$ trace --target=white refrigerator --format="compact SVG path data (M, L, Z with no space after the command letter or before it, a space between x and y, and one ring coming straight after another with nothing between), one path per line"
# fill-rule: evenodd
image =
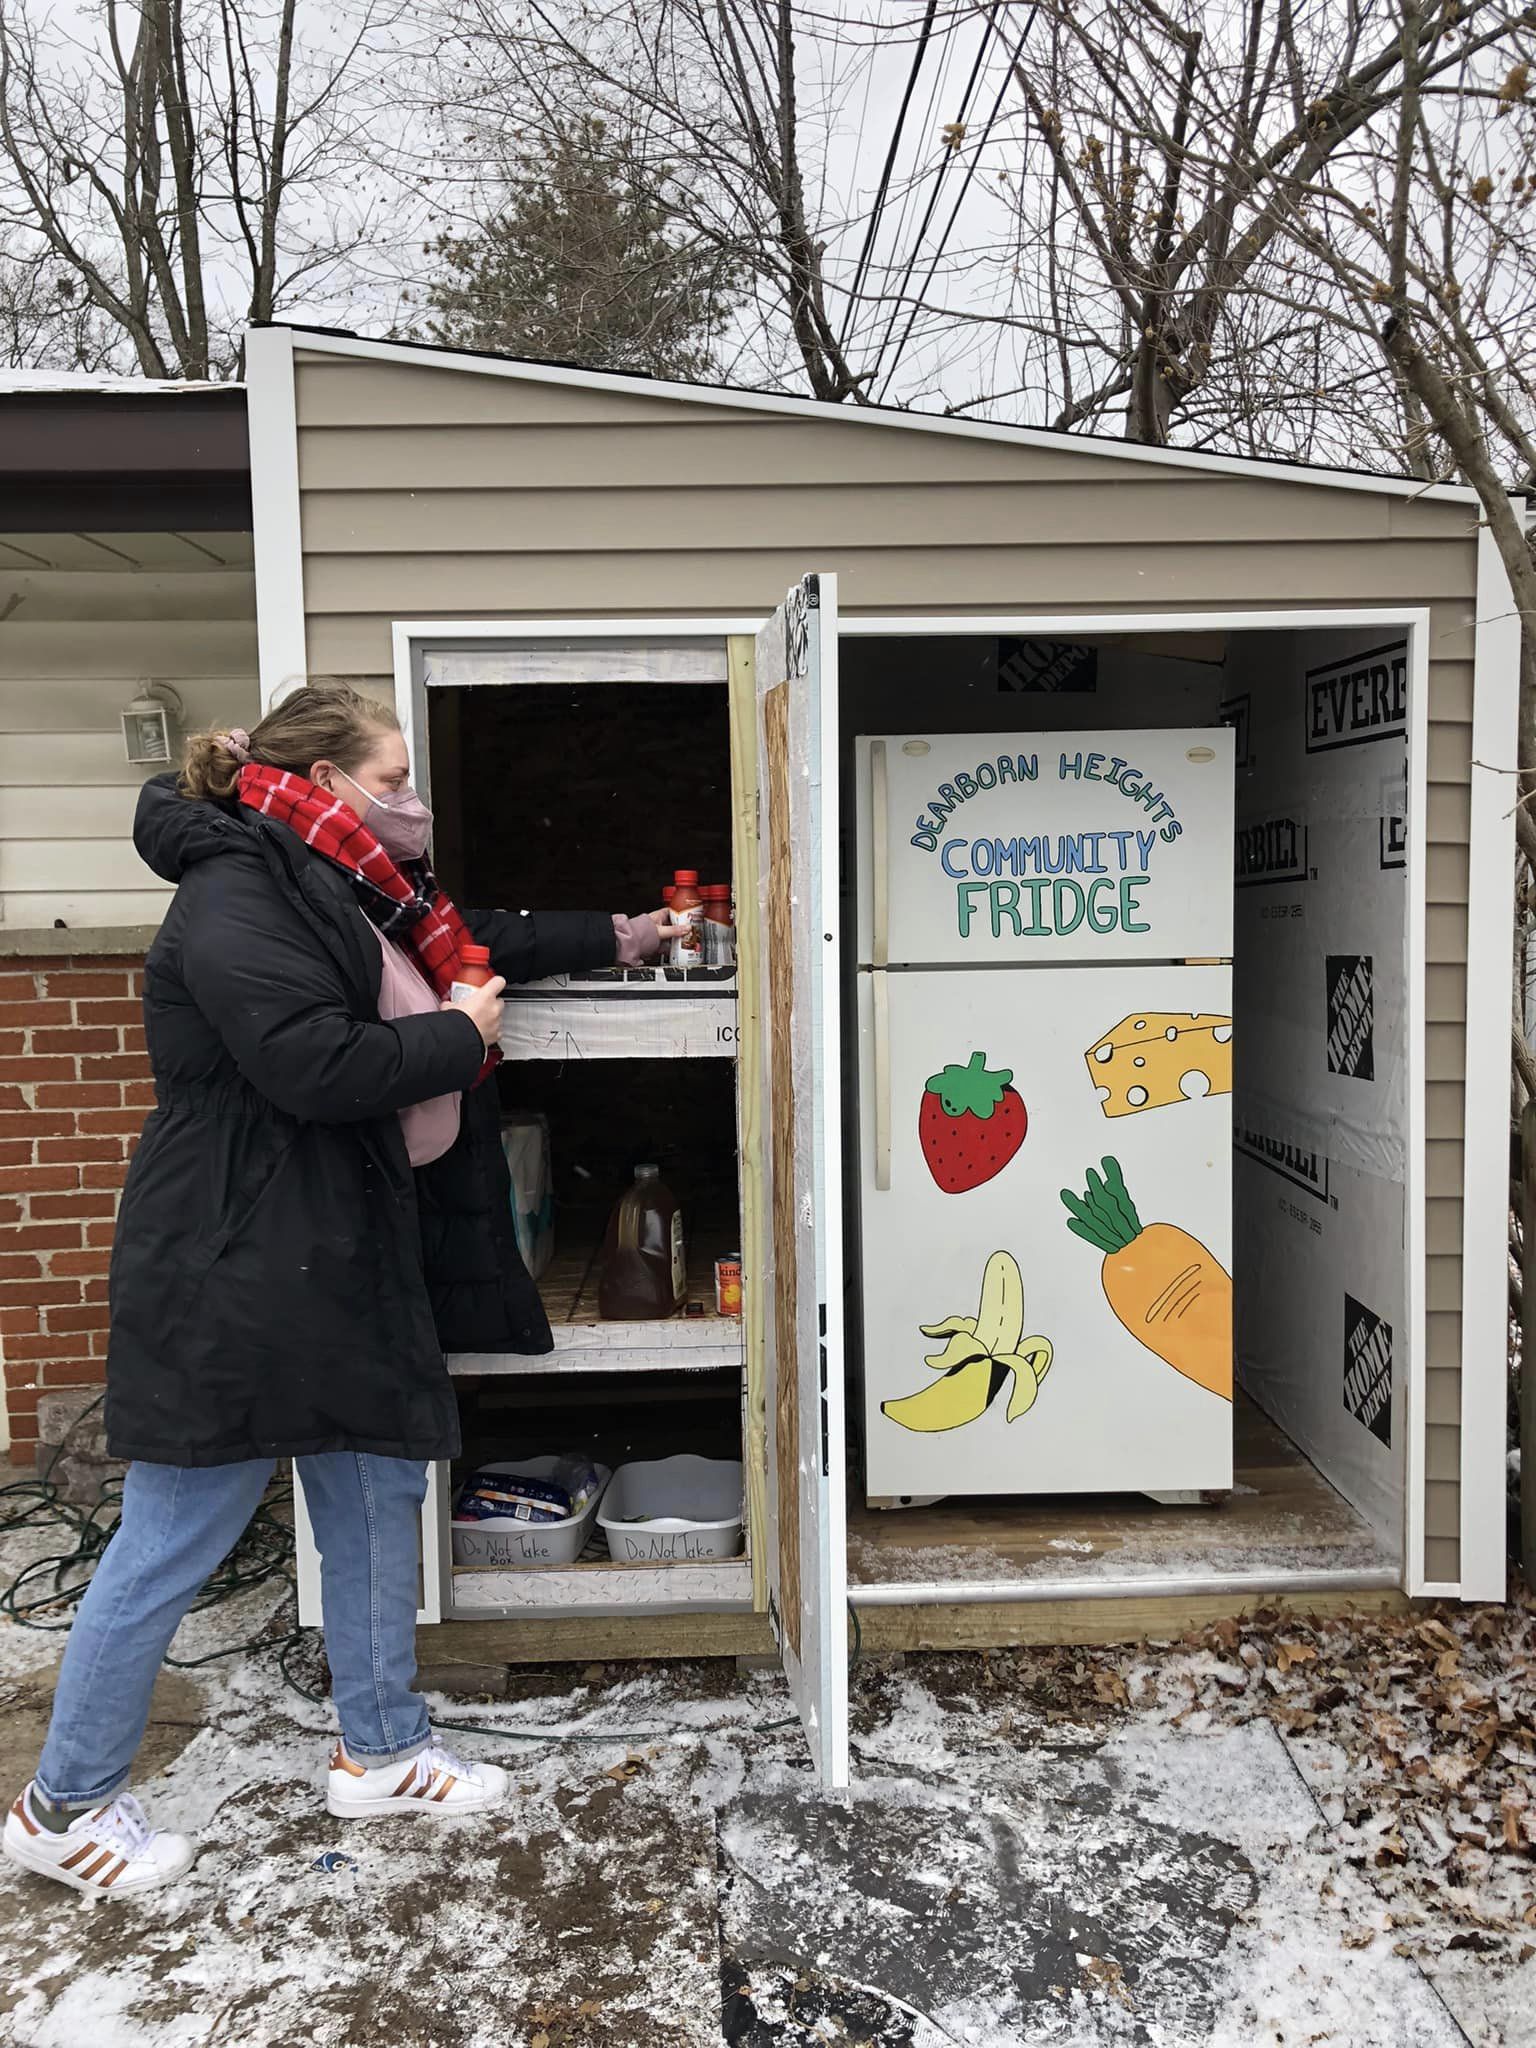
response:
M1232 1485L1231 986L1234 749L1227 729L863 736L856 747L861 1295L867 1494L873 1499L1219 1489Z

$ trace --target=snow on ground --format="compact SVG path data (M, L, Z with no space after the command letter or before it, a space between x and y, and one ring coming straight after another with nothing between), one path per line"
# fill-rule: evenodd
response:
M924 1657L862 1667L854 1683L855 1788L845 1797L819 1796L779 1681L714 1663L514 1672L508 1699L432 1700L435 1717L457 1747L510 1765L513 1796L495 1817L350 1826L327 1819L318 1793L330 1713L285 1684L273 1649L293 1627L287 1586L271 1583L191 1618L173 1648L187 1658L266 1633L268 1646L173 1676L139 1789L156 1820L197 1834L204 1851L190 1879L162 1895L93 1908L43 1881L0 1869L7 1937L0 1977L0 2041L21 2048L373 2048L772 2048L814 2043L983 2048L1197 2048L1401 2048L1536 2043L1536 1893L1530 1761L1536 1742L1536 1614L1529 1603L1465 1616L1449 1609L1360 1624L1223 1626L1176 1645ZM0 1622L0 1728L12 1777L30 1768L61 1638ZM47 1546L37 1531L0 1538L0 1578ZM300 1685L323 1693L323 1662L308 1638L291 1660Z

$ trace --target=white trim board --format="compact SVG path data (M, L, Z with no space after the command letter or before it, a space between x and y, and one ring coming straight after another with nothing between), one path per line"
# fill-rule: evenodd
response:
M1506 1592L1505 1427L1508 1336L1508 1133L1513 1005L1513 934L1518 746L1520 620L1509 578L1487 524L1478 534L1469 843L1461 1328L1461 1598L1501 1602Z
M1219 475L1476 505L1476 493L1468 487L1370 475L1086 436L1023 426L827 402L808 398L723 387L699 386L366 339L296 325L279 329L307 351L463 373L506 377L532 383L735 410L767 412L778 416L983 440L1029 449L1080 452L1090 457ZM252 329L248 336L274 329Z
M1461 1463L1463 1564L1470 1538L1477 1591L1463 1593L1463 1582L1429 1581L1424 1568L1424 1417L1426 1400L1426 1258L1427 1145L1425 1123L1427 931L1426 896L1429 611L1400 605L1343 609L1165 612L1129 614L840 615L839 637L1090 634L1099 638L1147 632L1295 630L1387 626L1403 628L1410 640L1410 726L1408 736L1409 893L1407 919L1408 1228L1407 1237L1407 1465L1405 1473L1404 1587L1413 1596L1492 1600L1504 1593L1485 1590L1493 1516L1503 1532L1503 1354L1493 1361L1488 1345L1463 1353ZM417 650L423 640L662 638L676 640L755 631L762 621L714 617L522 618L399 622L394 627L396 691L403 718L409 714L419 672ZM1478 992L1479 1025L1490 1032L1492 1007L1498 1007L1501 1033L1509 1032L1507 978L1494 977L1492 993ZM1510 879L1499 885L1491 830L1482 861L1474 873L1473 892L1503 887L1506 908ZM1501 1210L1495 1237L1488 1241L1485 1225L1468 1224L1483 1237L1472 1264L1481 1270L1491 1266L1495 1241L1502 1261L1505 1232ZM1468 1363L1476 1356L1485 1379L1469 1402ZM1473 919L1490 930L1499 904L1479 905ZM1469 978L1468 1038L1470 1075L1474 1001ZM1495 1444L1501 1472L1496 1488L1488 1484ZM1501 1262L1497 1300L1506 1298ZM1473 688L1480 693L1483 679L1479 666ZM1485 653L1481 625L1476 655Z
M1422 611L1408 637L1409 692L1406 777L1408 889L1406 893L1406 983L1409 1015L1405 1049L1406 1095L1405 1293L1408 1337L1406 1463L1404 1498L1404 1550L1406 1591L1419 1597L1429 1594L1425 1546L1427 1419L1427 1055L1427 836L1430 614Z
M307 676L300 500L292 334L286 329L260 328L247 332L247 406L252 500L253 552L261 706L264 713Z
M849 1605L860 1608L1031 1603L1089 1600L1132 1600L1145 1597L1170 1598L1242 1597L1246 1601L1271 1597L1399 1590L1401 1576L1387 1568L1356 1570L1210 1570L1199 1573L1130 1574L1101 1578L1063 1576L991 1581L902 1581L854 1582L849 1585Z

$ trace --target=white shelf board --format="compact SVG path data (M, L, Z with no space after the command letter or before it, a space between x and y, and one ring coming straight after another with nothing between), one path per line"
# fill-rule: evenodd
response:
M454 1353L447 1356L449 1374L534 1376L581 1373L740 1369L744 1362L744 1344L736 1323L735 1334L722 1334L722 1318L714 1317L628 1325L623 1323L560 1326L554 1329L554 1350L544 1354L490 1353Z
M672 1001L709 1000L735 1002L737 991L736 969L725 967L699 967L683 969L654 965L636 968L604 968L513 984L507 989L507 1000L562 1000L590 997L611 1001L629 998L644 1001Z
M520 985L506 991L501 1048L508 1059L674 1058L735 1057L737 1049L735 974L718 970L689 970L686 976L660 968L648 970L613 970Z
M451 1618L476 1619L535 1612L545 1615L615 1612L752 1611L751 1568L747 1556L718 1562L659 1565L598 1564L507 1569L457 1568L453 1569Z

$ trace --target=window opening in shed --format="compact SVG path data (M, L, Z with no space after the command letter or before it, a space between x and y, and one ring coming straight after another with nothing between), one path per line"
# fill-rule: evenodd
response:
M579 1452L606 1469L686 1455L722 1462L743 1459L743 1321L718 1312L715 1263L741 1253L734 968L600 970L509 992L503 1062L495 1074L517 1203L525 1205L524 1248L536 1275L555 1340L553 1354L453 1357L465 1447L451 1474L450 1501L469 1471L552 1453ZM650 912L680 866L715 884L732 881L729 722L723 646L705 651L492 648L427 658L429 675L464 672L467 683L426 692L432 789L445 882L464 903L546 911ZM647 1605L750 1606L750 1559L740 1539L717 1561L709 1543L671 1545L650 1571L615 1563L602 1528L568 1565L455 1563L451 1612L461 1615L643 1611ZM605 1229L640 1164L655 1166L681 1211L686 1249L683 1306L672 1316L605 1320L599 1308ZM631 1550L645 1550L645 1520L631 1522Z

